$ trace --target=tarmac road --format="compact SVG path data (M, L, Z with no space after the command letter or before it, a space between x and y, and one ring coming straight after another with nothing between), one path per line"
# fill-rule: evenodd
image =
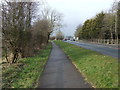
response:
M54 43L52 43L53 47L52 51L44 71L43 72L43 73L40 79L39 88L92 88L92 86L86 81L84 79L80 73L71 62L67 57L63 51Z
M99 44L97 44L93 43L95 44L91 43L83 42L69 41L65 41L67 42L81 47L95 51L96 51L105 55L111 56L115 58L118 58L118 54L119 56L118 51L120 48L118 48L118 46L105 45Z

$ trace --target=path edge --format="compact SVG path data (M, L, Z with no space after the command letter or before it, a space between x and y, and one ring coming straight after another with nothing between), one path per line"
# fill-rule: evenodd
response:
M40 76L39 77L38 82L36 86L36 88L40 88L40 82L41 78L43 75L43 73L45 69L49 59L53 48L52 42L48 42L51 44L51 49L47 60L44 66Z
M97 88L92 84L92 83L88 81L87 77L85 77L85 76L77 66L72 60L64 51L61 47L54 42L64 53L66 55L68 59L75 68L82 76L85 81L92 86L93 89Z

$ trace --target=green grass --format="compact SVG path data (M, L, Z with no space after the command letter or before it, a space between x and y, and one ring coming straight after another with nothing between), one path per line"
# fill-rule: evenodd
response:
M6 68L8 69L3 70L3 88L8 88L6 87L15 88L33 88L37 87L39 78L43 70L47 60L48 60L49 55L52 47L51 48L51 44L49 44L46 48L41 51L40 54L34 57L25 58L20 60L19 64L15 65L16 64L9 66L11 67Z
M106 56L96 52L86 49L64 42L60 41L54 41L56 44L60 46L72 61L76 66L82 74L87 80L89 82L95 87L98 88L117 88L118 86L118 60L109 56Z

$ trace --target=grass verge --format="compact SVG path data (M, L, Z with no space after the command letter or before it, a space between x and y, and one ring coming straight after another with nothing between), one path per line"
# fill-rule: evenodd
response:
M82 74L87 80L89 82L96 88L118 88L118 60L109 56L101 55L103 54L97 53L97 52L82 48L78 46L73 45L65 42L59 41L53 41L58 45L59 45L72 61L76 66Z
M41 51L40 54L34 57L32 57L21 59L19 63L17 64L11 65L5 69L1 70L3 71L3 88L35 88L37 87L39 78L43 70L47 60L48 60L49 55L52 47L50 43L47 47L46 45L46 48Z

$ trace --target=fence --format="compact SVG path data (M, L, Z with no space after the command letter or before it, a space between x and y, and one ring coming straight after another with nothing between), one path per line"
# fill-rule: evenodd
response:
M84 41L96 43L103 44L120 44L120 38L118 41L115 39L92 39L90 40L82 40Z

